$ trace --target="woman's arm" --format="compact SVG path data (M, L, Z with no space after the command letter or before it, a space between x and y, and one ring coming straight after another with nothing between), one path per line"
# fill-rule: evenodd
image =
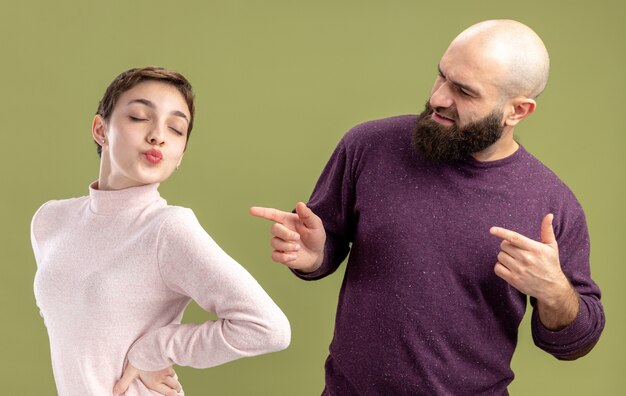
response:
M156 371L164 369L174 364L202 368L215 366L243 357L278 351L286 348L290 341L290 327L287 318L251 275L240 265L223 251L202 228L190 209L174 208L161 229L158 240L158 265L165 284L174 291L190 297L204 309L217 315L220 319L199 324L172 324L148 333L135 342L128 353L128 361L136 368L147 371Z

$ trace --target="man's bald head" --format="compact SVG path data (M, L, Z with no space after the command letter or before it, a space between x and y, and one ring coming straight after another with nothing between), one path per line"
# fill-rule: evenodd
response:
M547 83L549 72L549 56L544 44L538 35L527 26L519 22L511 20L490 20L475 24L458 35L452 42L448 50L457 50L470 51L482 59L483 66L487 68L493 68L493 83L499 86L502 90L503 95L511 97L523 96L530 98L535 98L543 91Z

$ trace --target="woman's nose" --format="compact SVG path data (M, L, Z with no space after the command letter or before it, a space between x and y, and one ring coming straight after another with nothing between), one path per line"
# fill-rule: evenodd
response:
M164 138L165 134L162 127L158 126L155 126L149 133L146 138L147 141L152 145L162 145L164 141Z

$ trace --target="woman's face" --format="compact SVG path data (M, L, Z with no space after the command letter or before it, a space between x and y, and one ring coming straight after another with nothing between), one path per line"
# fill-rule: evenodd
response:
M107 123L100 115L96 115L92 129L95 140L102 146L102 157L99 184L100 189L110 190L163 182L168 178L181 162L186 144L186 138L190 115L188 107L181 93L172 85L155 81L145 81L125 92L119 98Z

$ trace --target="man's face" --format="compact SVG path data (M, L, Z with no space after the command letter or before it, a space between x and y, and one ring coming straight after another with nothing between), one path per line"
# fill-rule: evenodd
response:
M414 138L415 146L426 154L429 158L447 161L459 160L487 148L496 142L502 135L504 127L504 103L501 89L505 67L497 60L487 58L479 51L469 45L458 45L452 44L440 60L438 76L432 89L431 95L424 111L420 117Z

